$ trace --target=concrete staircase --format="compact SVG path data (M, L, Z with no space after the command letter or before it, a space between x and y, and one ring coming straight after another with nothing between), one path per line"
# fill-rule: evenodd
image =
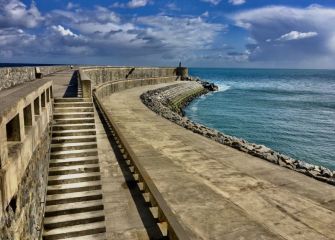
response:
M105 232L105 218L103 208L100 175L94 116L92 99L76 98L60 98L55 100L53 120L51 154L50 158L48 184L44 225L43 239L47 240L60 239L79 239L83 240L96 239L106 239Z

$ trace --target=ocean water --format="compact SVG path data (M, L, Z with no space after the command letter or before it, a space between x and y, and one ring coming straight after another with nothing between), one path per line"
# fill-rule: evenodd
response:
M190 68L190 75L199 77L204 80L216 83L219 87L219 91L202 96L185 108L185 115L195 121L230 135L242 138L254 143L266 145L276 151L306 162L327 167L335 171L335 70L293 70L271 69L220 69Z
M65 65L63 64L42 64L26 63L0 63L0 68L3 67L25 67L42 66L50 66L61 65Z

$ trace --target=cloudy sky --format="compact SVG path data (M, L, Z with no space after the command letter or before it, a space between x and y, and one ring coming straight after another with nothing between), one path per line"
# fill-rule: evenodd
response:
M105 64L122 65L153 65L157 66L176 65L181 60L186 66L207 67L272 67L305 68L335 68L335 0L279 0L275 1L265 0L121 0L117 1L105 0L97 0L93 1L83 0L64 1L60 0L0 0L0 62Z

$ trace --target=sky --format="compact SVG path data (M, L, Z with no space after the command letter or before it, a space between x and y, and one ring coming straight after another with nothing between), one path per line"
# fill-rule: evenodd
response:
M175 66L181 61L183 65L191 67L235 67L258 68L335 68L335 0L280 0L276 1L264 0L121 0L117 1L103 0L75 0L71 1L53 0L0 0L0 63L94 64L100 65Z

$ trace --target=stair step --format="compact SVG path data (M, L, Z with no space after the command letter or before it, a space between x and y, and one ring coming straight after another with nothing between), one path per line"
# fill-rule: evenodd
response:
M67 130L53 131L52 134L53 137L64 136L72 136L95 135L96 133L95 129L80 129L74 130L70 129L72 130Z
M68 143L73 142L71 143L86 142L92 142L96 141L96 135L94 134L95 135L78 136L61 136L53 137L52 139L52 143Z
M72 237L76 237L95 234L102 233L106 231L105 225L104 221L100 221L102 222L84 224L80 225L66 227L58 228L50 230L45 230L43 234L43 238L46 240L52 240L68 238Z
M52 152L50 156L51 159L71 158L77 157L90 156L97 156L98 154L98 153L97 149L83 149L81 150L68 150L70 151L64 150L65 151Z
M66 174L70 174L83 173L87 171L89 172L98 171L99 173L99 164L84 164L80 165L75 165L56 167L49 167L49 175L52 176Z
M96 181L101 179L100 172L94 172L92 173L87 173L69 174L65 175L49 176L48 181L48 186L57 185L69 184L83 182Z
M90 181L86 182L71 183L67 184L57 185L48 186L47 189L47 194L49 195L65 193L81 192L85 191L96 190L100 190L101 188L101 182L99 181Z
M48 166L53 167L69 166L82 165L93 164L97 164L99 161L97 157L95 156L89 156L85 157L68 158L64 159L50 159L50 165Z
M70 130L70 129L74 130L79 129L95 129L95 124L93 123L82 123L78 124L54 124L52 127L53 131L66 130Z
M64 102L60 103L54 103L54 108L64 108L71 107L69 108L74 107L93 107L93 103L91 102Z
M75 118L59 119L53 119L53 121L57 124L72 124L89 123L93 123L95 122L93 117L88 117L86 118Z
M94 211L89 212L79 213L65 215L61 215L49 217L44 218L44 223L45 229L51 229L64 227L69 226L73 226L81 224L85 224L90 223L103 221L105 220L104 213L102 210Z
M53 119L57 120L60 119L70 119L81 118L85 118L94 117L94 113L92 112L71 112L67 113L54 113L53 115Z
M103 203L101 198L97 200L86 201L80 202L66 203L54 205L48 205L46 206L45 215L46 217L57 216L61 215L78 213L85 212L101 210L103 210Z
M59 204L70 203L86 201L102 199L102 194L101 190L93 190L89 191L86 191L70 193L56 194L51 195L47 195L47 199L46 203L48 206L51 205Z
M90 98L55 98L54 101L56 103L62 103L66 102L69 103L69 102L73 103L88 102L92 102L92 99Z
M62 108L56 107L58 108L54 108L54 113L58 114L59 113L73 113L78 112L76 113L83 112L94 112L93 107L70 107Z
M97 144L94 140L94 142L72 143L65 143L51 144L51 152L53 152L65 150L73 150L88 149L97 148Z
M95 234L83 236L75 237L66 238L66 240L106 240L107 238L106 239L106 234L104 233L98 233L100 234Z

